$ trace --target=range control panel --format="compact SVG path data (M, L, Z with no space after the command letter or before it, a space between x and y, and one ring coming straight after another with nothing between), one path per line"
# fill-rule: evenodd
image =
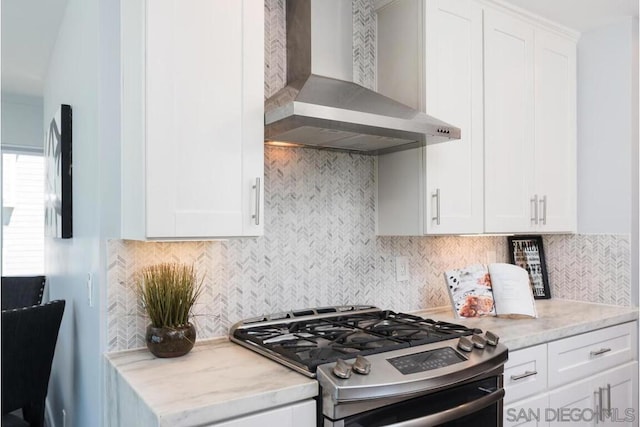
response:
M405 375L417 373L445 367L458 363L466 361L464 357L450 347L444 347L437 349L414 354L387 359L398 371Z

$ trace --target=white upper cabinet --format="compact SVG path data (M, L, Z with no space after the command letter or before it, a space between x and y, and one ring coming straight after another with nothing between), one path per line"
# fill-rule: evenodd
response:
M483 122L482 95L482 8L472 0L452 2L445 0L403 0L390 3L378 10L378 90L383 94L461 128L462 139L404 152L381 155L378 160L378 234L404 235L478 233L483 232L483 173L482 150Z
M576 46L575 42L501 12L487 9L485 16L485 232L573 232L576 226Z
M488 1L464 0L397 0L384 3L378 10L378 90L384 94L461 128L462 139L410 151L380 156L378 162L378 235L397 235L556 232L574 232L576 224L576 44L573 34L529 15L521 15Z
M485 222L486 232L502 232L525 231L528 227L531 213L529 198L533 196L534 170L534 124L533 119L534 97L534 28L517 19L493 10L485 10L485 37L484 41L485 71Z
M574 42L542 30L535 30L535 156L534 160L535 170L534 198L538 197L538 217L537 232L562 232L575 231L577 218L576 204L577 154L576 140L577 136L576 101L576 46Z
M482 8L475 1L426 0L425 35L426 112L431 115L461 128L461 140L426 146L426 215L424 228L427 234L483 233L483 101Z
M122 7L123 103L123 237L137 239L193 239L263 235L263 124L264 4L256 0L228 1L216 0L136 0L124 2Z

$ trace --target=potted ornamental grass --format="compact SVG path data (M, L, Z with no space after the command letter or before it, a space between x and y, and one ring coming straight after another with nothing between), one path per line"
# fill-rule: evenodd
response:
M147 327L146 334L146 344L151 353L158 357L176 357L184 355L192 349L196 339L196 333L194 325L189 321L192 309L202 290L202 280L198 281L193 266L175 263L164 263L145 267L139 272L136 289L141 302L151 322Z

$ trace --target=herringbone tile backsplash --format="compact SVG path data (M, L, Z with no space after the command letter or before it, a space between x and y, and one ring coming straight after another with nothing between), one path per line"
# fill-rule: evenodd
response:
M117 240L109 241L108 294L108 350L113 351L144 346L144 333L147 321L133 293L135 274L142 266L171 261L193 264L204 279L206 290L195 309L197 331L200 338L223 337L234 322L253 316L299 308L341 304L372 304L388 309L407 311L449 304L443 276L444 270L486 261L487 252L495 252L497 261L507 262L508 257L506 237L375 237L374 157L315 150L265 147L265 236L258 238L232 239L222 242L151 243ZM630 286L630 245L628 236L596 235L559 235L543 237L552 296L594 302L631 305ZM408 256L410 281L395 282L395 256Z
M506 237L375 237L375 166L373 157L316 150L265 147L265 236L258 238L233 239L223 242L152 243L116 240L108 243L107 301L108 351L144 347L144 333L148 321L134 294L135 273L143 266L161 262L192 263L204 279L205 291L194 310L198 339L225 336L233 323L248 317L297 308L342 304L372 304L388 309L407 311L449 304L443 275L444 270L486 261L487 252L495 252L497 261L508 261ZM552 296L595 302L630 305L630 236L609 236L558 235L544 238ZM265 96L269 96L284 86L286 79L286 47L284 43L284 0L266 0L265 8ZM375 16L371 0L354 0L354 81L368 87L375 88ZM395 282L395 256L408 256L410 277L408 282Z

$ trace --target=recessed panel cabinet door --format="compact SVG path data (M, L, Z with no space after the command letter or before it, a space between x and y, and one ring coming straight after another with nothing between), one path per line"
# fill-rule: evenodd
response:
M560 232L575 231L576 224L576 43L557 36L549 32L537 29L535 39L535 190L538 197L538 229L542 232Z
M483 233L483 106L482 7L474 1L427 0L425 14L425 38L426 112L431 115L461 128L462 139L426 146L426 204L425 231L428 234Z
M529 198L533 193L534 124L533 119L534 93L533 77L534 63L534 29L524 22L488 8L485 12L485 75L485 232L524 232L531 228L532 205Z
M147 5L146 64L146 232L148 238L237 236L261 234L260 213L263 167L262 105L263 101L262 75L263 49L262 4L253 0L237 1L203 0L148 0Z

